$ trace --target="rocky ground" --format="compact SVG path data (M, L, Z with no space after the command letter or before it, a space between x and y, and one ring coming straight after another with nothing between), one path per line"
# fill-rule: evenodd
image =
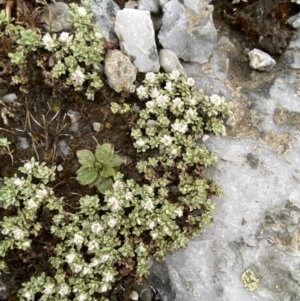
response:
M152 42L158 50L163 48L170 49L179 57L183 72L195 79L197 87L209 95L219 94L234 102L234 118L227 121L226 136L210 137L206 142L210 150L218 154L219 164L207 171L207 176L216 180L222 187L224 195L213 200L217 206L213 225L206 229L200 237L190 242L187 248L169 254L165 263L151 263L151 274L148 281L157 291L164 301L216 301L223 300L298 301L300 294L300 166L300 31L285 27L285 21L299 10L297 4L289 3L283 7L281 1L272 1L273 7L255 7L256 0L236 5L238 13L231 16L232 1L224 1L224 7L217 1L181 1L159 1L162 7L146 9L152 10L155 38L147 44L146 51L151 50ZM14 161L13 169L8 153L1 156L1 177L13 175L17 167L32 156L36 156L42 161L62 166L56 191L57 195L75 198L87 192L78 186L74 176L78 165L74 164L76 149L95 148L95 140L113 143L116 149L129 159L129 163L121 171L138 179L138 175L132 167L137 159L128 134L132 122L129 116L116 117L109 111L110 101L127 102L133 107L137 105L137 99L125 93L121 94L115 92L107 85L97 96L94 102L84 103L82 99L72 92L55 93L35 75L38 85L34 84L27 94L4 83L2 90L2 97L15 92L17 99L13 100L14 117L8 119L8 125L2 120L0 125L1 137L7 137L12 143L11 148ZM134 62L140 73L159 70L159 52L152 51L149 62L136 58L136 49L130 50L126 44L126 33L122 32L123 21L119 19L116 31L106 38L114 42L120 39L120 47ZM250 69L248 52L257 46L272 55L277 64L266 73ZM284 12L284 29L281 25L281 18L275 25L258 21L255 11L262 10L263 20L267 19L266 9ZM119 1L117 8L108 1L103 1L109 14L111 26L115 29L115 12L124 8L125 2ZM253 28L259 28L258 32L269 37L268 42L257 39ZM243 17L250 25L247 29L236 22ZM93 131L93 122L101 122L101 131ZM134 7L138 2L129 1ZM267 35L272 28L273 35ZM239 26L243 31L236 31Z

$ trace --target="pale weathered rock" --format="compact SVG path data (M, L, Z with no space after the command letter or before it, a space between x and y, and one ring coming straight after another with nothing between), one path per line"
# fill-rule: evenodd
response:
M3 102L8 103L13 103L15 99L16 101L17 97L15 93L11 93L9 94L8 94L2 97Z
M57 2L55 3L51 3L46 6L44 6L44 9L39 18L39 23L41 23L46 31L49 32L54 32L67 31L71 29L71 24L69 21L70 16L69 7L66 3L62 2Z
M287 23L291 26L296 29L300 27L300 13L299 13L295 15L290 17L287 21Z
M133 82L135 81L137 72L137 68L133 65L129 58L120 51L118 50L112 50L108 51L105 57L105 64L104 71L108 81L109 86L113 89L117 91L121 91L123 90L127 91L131 91L133 86Z
M158 54L155 42L153 24L151 20L150 14L148 11L144 11L131 9L123 9L122 11L118 11L116 19L115 30L120 41L120 45L123 52L131 58L135 66L138 68L139 72L157 72L160 67L158 60Z
M268 71L272 69L276 63L276 61L268 54L258 49L253 49L248 53L250 60L250 67L256 70L261 71Z
M195 62L202 64L208 61L214 46L217 40L217 33L213 23L212 15L213 7L204 0L184 0L184 5L177 0L170 0L163 8L164 13L162 22L162 26L158 36L160 42L164 48L172 50L180 58L186 61Z
M162 68L163 68L165 72L170 73L174 70L178 70L182 75L186 76L186 75L185 71L180 62L178 58L174 52L168 49L161 49L159 53L159 61Z
M97 133L102 131L104 129L104 125L103 124L98 122L94 122L93 125L93 130L97 132Z
M138 9L141 10L145 10L155 14L159 12L159 5L158 0L139 0L138 3Z
M104 37L107 41L117 42L117 37L114 30L115 24L116 15L120 8L113 0L100 0L102 1L89 0L91 9L93 13L95 18L95 22L99 27L103 33Z
M162 9L164 6L169 0L158 0L159 5Z

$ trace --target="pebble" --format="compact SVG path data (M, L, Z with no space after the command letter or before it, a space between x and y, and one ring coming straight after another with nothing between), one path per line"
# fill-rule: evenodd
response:
M93 125L93 130L97 132L97 133L102 131L104 129L104 125L103 124L98 122L94 122Z
M20 143L20 146L22 149L26 149L30 146L29 145L28 141L26 137L18 137L18 139Z
M2 97L3 102L8 103L13 103L15 99L16 101L17 97L15 93L11 93L9 94L8 94Z

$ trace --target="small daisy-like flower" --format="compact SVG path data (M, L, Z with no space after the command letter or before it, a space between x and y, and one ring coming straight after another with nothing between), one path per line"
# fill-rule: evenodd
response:
M70 36L68 32L62 32L59 37L58 39L61 43L66 44L70 43L72 40L72 35Z
M74 272L77 273L78 273L82 270L83 266L79 264L74 264L73 269Z
M93 240L89 242L88 245L88 250L90 251L94 251L92 250L98 249L99 245L98 242L97 242L94 240Z
M75 253L71 253L67 255L66 258L67 263L72 264L76 257L76 254Z
M25 234L24 231L20 230L22 229L17 228L16 229L12 231L13 235L14 235L14 239L17 240L22 240L20 239L24 238Z
M187 78L186 83L187 86L192 87L194 86L195 82L193 78Z
M156 102L159 108L160 107L165 107L169 100L169 99L167 95L161 95L157 97Z
M119 200L115 197L110 197L107 201L108 205L110 206L113 211L115 211L119 209L120 209L120 205Z
M37 190L36 195L37 198L39 199L43 199L48 196L48 193L46 189L39 189L41 190Z
M147 88L141 85L140 87L136 89L137 95L140 99L143 99L147 97Z
M46 33L42 39L42 40L44 44L46 49L50 51L54 49L53 48L55 47L55 44L52 38L49 33Z
M112 273L110 272L105 272L103 273L104 279L104 281L110 283L108 282L112 282L114 279L114 277Z
M61 285L61 286L58 292L58 293L60 296L64 296L68 294L69 293L69 289L68 285L65 284Z
M188 129L187 124L182 122L175 122L172 126L173 130L181 133L186 133L186 132Z
M98 233L103 230L103 228L100 224L96 222L97 223L93 223L91 226L91 230L92 232L97 234Z
M182 217L183 215L183 210L181 208L177 208L179 209L174 210L174 212L178 217Z
M86 294L82 294L78 296L78 301L85 301L87 299L87 295Z
M148 101L146 104L147 109L151 112L153 112L153 111L155 108L155 102L153 101Z
M150 198L146 201L148 202L145 202L143 207L145 207L143 208L149 211L151 211L155 208L154 207L153 203Z
M18 187L22 186L23 182L21 179L17 178L14 180L14 185Z
M177 81L177 80L180 76L180 72L177 70L173 70L171 74L170 72L170 78L175 81Z
M160 140L160 142L166 146L168 146L172 144L173 139L172 137L168 135L164 135Z
M211 103L212 103L216 106L218 106L222 104L223 102L222 98L218 95L216 94L214 94L210 96L210 99Z
M101 258L102 262L102 263L107 261L108 260L110 256L108 254L104 254L104 256L103 254Z
M79 235L80 234L75 233L74 237L73 242L75 245L80 245L82 244L84 240L83 236Z
M125 187L124 186L122 182L117 180L113 185L113 189L116 190L121 190Z
M133 193L131 192L126 192L125 197L126 200L131 200L133 196Z
M85 76L82 71L78 70L77 70L71 74L71 79L78 85L82 85L85 80Z
M174 107L180 109L183 105L183 100L182 102L181 98L177 97L176 98L172 100L173 104Z
M114 228L117 223L117 220L115 218L111 218L108 220L108 224L110 228Z
M44 286L44 290L43 293L47 295L50 295L54 293L54 284L48 284Z
M136 143L137 147L142 147L146 144L145 140L141 139L137 140Z
M36 209L38 205L37 204L36 202L31 199L28 201L28 208L31 209Z
M24 164L24 168L29 172L31 171L33 166L32 165L32 164L28 162Z
M165 89L166 90L170 92L173 90L172 82L166 82Z
M87 14L87 12L85 8L83 7L78 7L77 12L78 10L78 15L81 17L85 17Z
M151 88L151 98L155 99L156 98L160 95L160 93L158 89L157 88L153 88L152 90Z
M148 72L150 73L147 73L145 78L149 83L153 83L155 81L156 77L156 75L152 72Z

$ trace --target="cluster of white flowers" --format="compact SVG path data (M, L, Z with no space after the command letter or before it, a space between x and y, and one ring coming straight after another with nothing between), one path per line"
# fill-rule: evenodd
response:
M186 123L182 121L183 122L176 121L173 125L172 123L172 128L175 132L186 133L188 129L187 123Z
M155 73L152 72L148 72L150 73L147 73L145 78L147 82L148 81L150 83L151 83L155 82L156 78L156 77Z
M223 102L224 101L223 98L216 94L214 94L210 96L210 99L211 103L212 103L216 106L220 106Z
M181 98L177 97L172 100L174 108L178 109L182 108L183 104L184 104Z
M72 43L71 42L73 38L73 37L71 34L70 36L68 32L62 32L59 37L58 39L61 43L66 44Z
M87 12L85 8L83 7L78 7L78 15L81 17L85 17L87 14Z
M177 81L179 78L181 74L180 73L178 70L175 70L170 73L170 78L175 81Z
M66 258L66 262L70 264L73 263L73 262L76 258L77 257L76 253L71 253L67 255Z
M24 231L19 228L16 228L16 229L12 231L13 235L15 240L19 240L23 239L25 235Z
M130 192L126 192L125 196L125 200L127 200L127 201L132 199L133 197L133 193L129 191Z
M38 206L36 202L31 198L30 200L29 198L27 205L28 205L28 209L36 209Z
M143 208L149 211L152 211L154 209L154 205L151 199L150 198L143 204Z
M28 172L32 172L31 171L33 167L31 163L29 162L28 162L24 164L24 167Z
M58 294L62 297L68 294L69 292L69 286L65 284L63 284L62 286L61 284L60 290L59 288Z
M50 295L54 293L55 292L54 285L55 284L48 284L44 286L44 289L43 293L47 295Z
M166 146L170 146L171 145L174 138L173 138L170 136L165 134L160 140L160 142Z
M122 190L124 187L123 183L120 181L118 180L114 182L113 187L114 190Z
M48 196L48 193L46 189L40 189L38 190L37 190L36 194L36 198L41 199L43 199Z
M107 254L103 254L105 255L102 255L101 259L102 263L107 262L110 257L111 256Z
M165 89L166 91L171 92L172 92L173 88L172 82L166 82Z
M141 99L143 99L147 97L147 88L142 85L140 87L136 89L137 96Z
M120 204L119 200L115 197L110 197L107 201L108 204L112 210L113 211L118 211L116 210L120 209Z
M104 281L108 283L112 282L114 279L114 278L113 274L109 271L108 272L104 272L103 275Z
M75 233L74 237L73 242L75 245L80 245L84 242L84 238L83 236L76 233Z
M136 143L137 147L143 147L146 143L144 139L141 138L137 140Z
M108 220L108 224L110 228L114 228L117 223L117 220L115 218L111 218Z
M14 185L18 187L19 187L23 185L23 181L21 179L17 178L14 180Z
M103 226L101 225L99 224L101 223L95 222L91 225L91 230L92 232L97 234L98 233L103 230Z
M95 250L99 248L99 245L97 241L93 240L89 241L88 245L88 249L90 252Z
M88 298L87 294L80 294L77 299L79 301L84 301Z
M73 267L73 271L76 273L78 273L82 270L83 266L79 264L74 264Z
M186 82L187 86L192 87L195 85L195 82L193 78L187 78Z
M168 96L166 95L159 95L156 99L155 101L158 107L163 108L165 108L169 102L170 100Z
M178 217L182 217L183 215L183 210L180 208L176 209L175 208L174 212Z
M71 78L77 86L78 85L82 85L85 80L85 76L83 72L77 69L76 71L71 74Z

